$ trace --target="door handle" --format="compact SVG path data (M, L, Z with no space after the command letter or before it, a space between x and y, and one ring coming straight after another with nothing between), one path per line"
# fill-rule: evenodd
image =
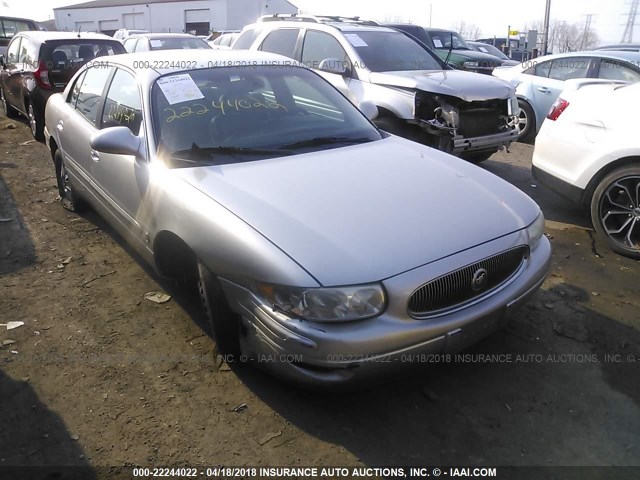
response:
M60 120L57 125L56 128L58 131L62 132L64 128L64 122L61 120Z
M537 88L540 92L545 93L551 93L551 90L549 88L545 87L539 87Z
M92 149L90 153L91 157L91 158L94 162L98 162L100 158L99 156L99 152L96 152L98 151Z

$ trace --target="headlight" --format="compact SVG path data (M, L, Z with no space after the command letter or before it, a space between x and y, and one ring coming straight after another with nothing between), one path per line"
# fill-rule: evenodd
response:
M529 238L530 249L533 250L536 248L541 238L544 233L545 221L544 216L541 211L538 216L531 225L526 228Z
M379 315L384 311L386 300L384 290L380 284L321 288L302 288L277 285L259 284L256 289L258 294L267 300L273 307L285 312L307 320L322 322L332 322L356 320L368 318Z
M462 64L463 68L470 69L478 68L479 66L479 62L475 61L467 61Z

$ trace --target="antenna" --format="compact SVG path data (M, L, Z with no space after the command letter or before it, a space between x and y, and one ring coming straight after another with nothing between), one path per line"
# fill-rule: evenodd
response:
M624 32L620 43L633 43L633 37L634 29L636 21L636 17L640 2L640 0L632 0L629 12L626 16L628 17Z

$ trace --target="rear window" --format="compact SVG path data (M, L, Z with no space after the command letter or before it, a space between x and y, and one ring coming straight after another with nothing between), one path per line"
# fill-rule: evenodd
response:
M36 25L32 22L22 20L1 18L0 21L0 38L12 38L16 34L22 31L37 30Z
M204 41L196 37L192 38L183 38L151 38L149 41L151 50L185 49L208 49L211 47Z
M42 58L49 70L68 73L74 72L81 66L90 61L100 57L104 57L118 54L125 53L124 47L118 42L85 41L80 43L69 43L59 42L47 44L43 50Z

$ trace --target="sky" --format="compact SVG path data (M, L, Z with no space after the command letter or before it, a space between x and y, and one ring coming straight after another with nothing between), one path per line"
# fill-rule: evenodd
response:
M307 13L331 15L358 16L375 20L406 21L429 27L430 19L432 27L450 28L461 20L476 25L481 29L483 37L504 36L509 25L514 29L521 29L529 22L540 21L544 18L545 0L346 0L289 0ZM630 0L552 0L551 9L551 19L584 25L587 14L595 14L592 18L592 27L598 34L602 43L619 42L623 33L629 7ZM0 0L0 14L18 16L42 20L53 18L53 8L77 3L82 3L87 0ZM636 28L634 40L640 42L640 23Z

